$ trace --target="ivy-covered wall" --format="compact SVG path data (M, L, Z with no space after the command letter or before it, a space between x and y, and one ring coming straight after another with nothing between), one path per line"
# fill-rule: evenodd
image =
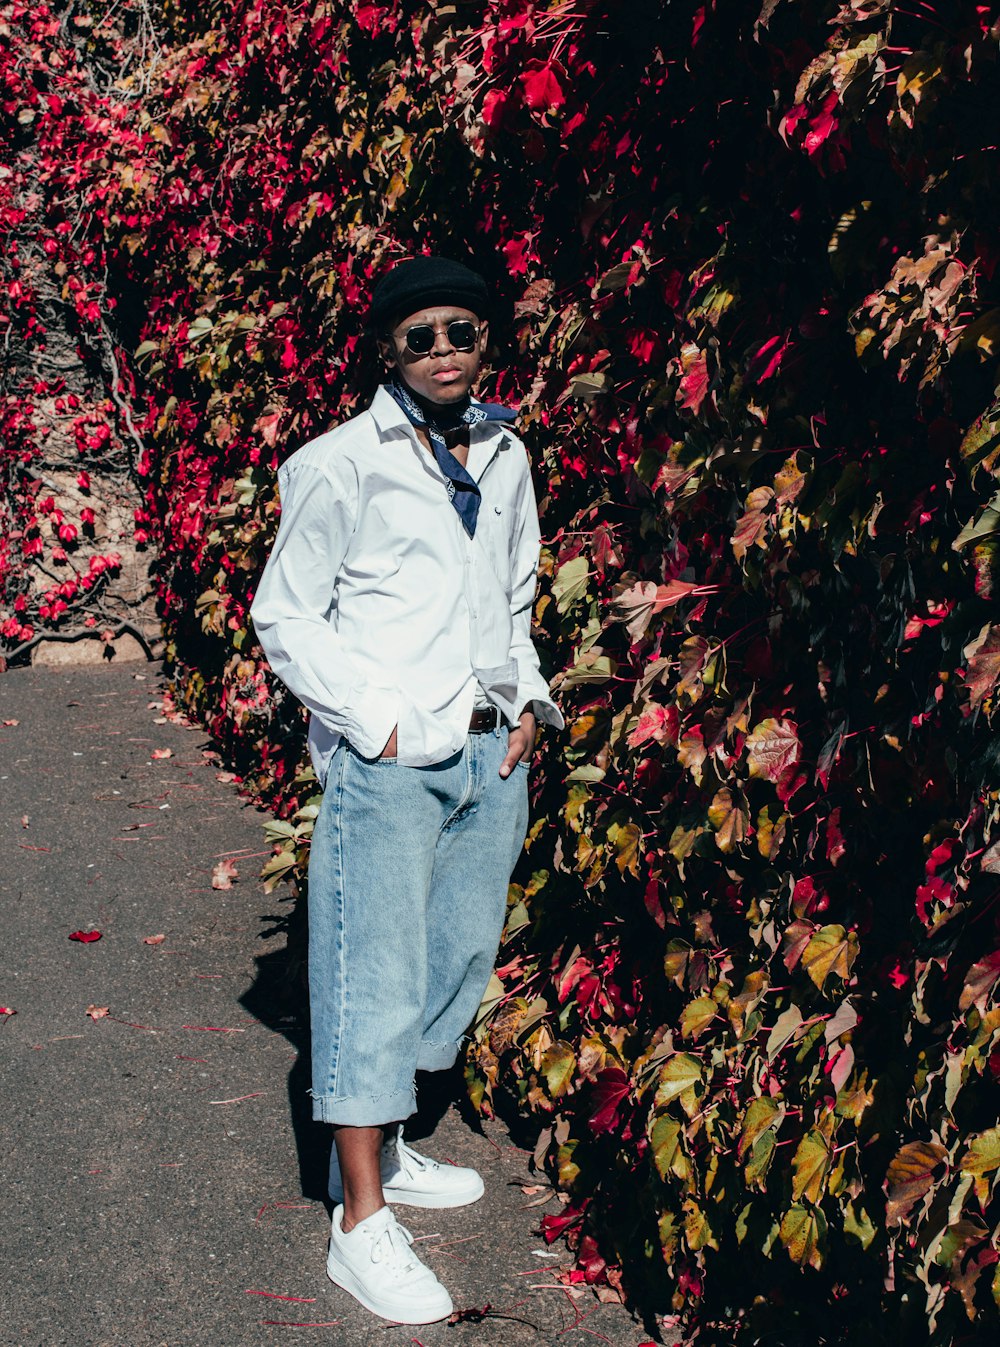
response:
M673 1314L703 1343L989 1342L997 1330L1000 1023L1000 785L993 728L1000 664L996 555L1000 516L996 143L998 11L991 5L882 0L652 3L286 4L245 1L170 9L154 79L102 221L112 286L134 313L148 520L159 541L159 595L179 701L209 726L253 792L280 812L271 877L295 876L306 863L316 784L302 770L303 716L269 679L246 615L277 517L274 468L297 445L365 405L379 371L360 329L373 276L412 251L450 252L480 267L503 298L488 394L517 403L534 460L545 541L537 635L570 727L545 741L533 780L534 818L499 967L469 1052L469 1088L479 1107L516 1106L542 1128L537 1154L570 1197L544 1229L571 1241L581 1278L621 1292L646 1311Z

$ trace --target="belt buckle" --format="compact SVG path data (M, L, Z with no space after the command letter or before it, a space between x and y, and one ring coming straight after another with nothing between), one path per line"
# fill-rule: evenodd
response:
M473 711L472 717L473 723L470 728L473 733L492 733L498 729L500 722L500 712L498 707L492 705L488 708L478 708ZM478 718L484 718L492 713L492 723L475 723Z

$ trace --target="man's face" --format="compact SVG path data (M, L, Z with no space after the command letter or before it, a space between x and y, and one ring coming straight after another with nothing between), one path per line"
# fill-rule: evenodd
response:
M478 373L488 338L487 324L469 309L453 305L442 305L419 310L395 322L388 335L379 339L380 350L387 362L395 367L410 390L427 402L447 406L462 402L470 393ZM433 345L426 355L417 354L408 348L406 338L408 330L417 327L431 327L434 333ZM470 349L458 349L448 337L448 326L457 321L471 322L477 334Z

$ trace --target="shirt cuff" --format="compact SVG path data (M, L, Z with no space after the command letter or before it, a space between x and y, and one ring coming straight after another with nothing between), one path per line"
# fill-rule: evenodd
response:
M355 689L350 699L350 715L336 716L317 712L319 719L331 729L347 738L353 748L364 758L378 758L387 744L394 728L398 727L403 714L404 694L397 688L381 688L368 685L361 689Z
M565 725L564 718L555 703L548 699L541 700L536 697L520 699L514 704L518 707L514 720L515 725L519 720L520 716L524 711L529 710L534 714L537 722L546 723L557 729L563 729Z

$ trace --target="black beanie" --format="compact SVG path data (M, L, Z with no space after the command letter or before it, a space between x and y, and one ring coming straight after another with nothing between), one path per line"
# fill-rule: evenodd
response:
M480 318L486 318L489 304L489 296L485 280L478 274L460 262L437 256L421 256L398 263L380 279L374 287L368 318L368 327L375 331L385 330L393 319L404 316L426 307L451 303L470 310Z

